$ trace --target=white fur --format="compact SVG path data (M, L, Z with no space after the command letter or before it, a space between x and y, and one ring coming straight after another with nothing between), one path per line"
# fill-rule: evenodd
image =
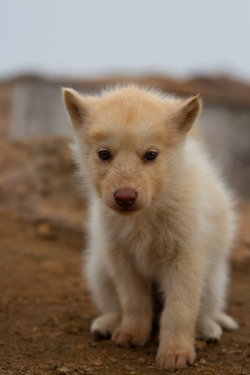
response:
M91 124L87 129L105 128L105 138L109 132L112 136L103 146L113 149L116 156L111 164L103 164L96 159L97 145L92 134L88 139L77 121L85 123L81 116L90 105L88 100L71 91L66 92L65 102L76 130L75 154L81 168L90 198L89 213L89 236L85 272L94 301L102 314L92 323L91 331L105 336L110 335L117 344L125 346L144 345L149 338L153 312L151 295L153 283L162 294L164 304L160 325L160 343L157 356L157 365L167 369L179 368L194 362L194 334L207 340L219 340L223 329L236 329L238 324L224 313L230 251L235 234L235 218L232 195L224 185L200 144L189 136L184 136L185 126L190 128L199 111L199 99L195 98L184 101L159 96L155 93L127 87L104 95L104 99L91 99ZM140 163L136 154L140 149L149 145L157 130L160 136L165 137L165 131L161 124L166 113L170 121L168 139L173 145L164 148L159 144L152 144L160 149L159 160L149 166ZM136 213L123 216L118 213L113 201L113 193L122 186L131 186L138 191L141 206ZM126 138L126 130L131 138L130 143ZM178 137L175 123L180 124L178 132ZM81 109L75 112L76 104Z
M178 191L183 186L178 186L178 181L174 181L172 188L168 185L166 189L166 201L162 202L157 202L141 213L133 217L123 217L106 208L94 193L91 198L89 228L89 241L87 263L85 269L90 288L97 306L104 313L112 311L119 311L120 307L113 282L112 267L109 261L109 254L108 249L113 248L117 242L121 242L123 247L128 251L139 273L150 282L157 281L162 289L161 280L167 272L168 265L162 262L162 258L172 257L172 251L179 236L178 231L174 231L174 225L181 226L186 235L185 241L196 244L200 253L206 257L203 267L201 301L199 312L199 321L208 316L214 327L212 330L210 324L204 320L198 328L198 336L205 339L219 339L222 333L216 321L224 328L234 329L238 326L232 319L232 324L223 324L223 319L218 318L225 307L226 288L228 280L228 258L235 232L235 216L232 209L233 203L231 195L223 185L217 175L212 182L210 191L206 175L216 175L206 156L195 141L189 139L183 157L185 165L185 172L199 176L196 182L199 190L195 195L195 204L191 206L178 205ZM222 209L226 209L230 213L226 220L224 234L212 219ZM158 226L158 217L164 217L164 226ZM214 196L215 188L218 192L218 197ZM168 196L170 190L172 195ZM181 180L183 179L182 171Z

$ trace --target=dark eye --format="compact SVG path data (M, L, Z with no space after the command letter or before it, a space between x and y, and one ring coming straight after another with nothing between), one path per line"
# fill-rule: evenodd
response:
M100 158L100 159L105 160L109 160L111 157L111 155L109 151L107 150L100 150L98 153L98 154Z
M158 155L156 151L150 150L152 151L149 151L145 154L144 159L150 161L151 161L157 158L157 154Z

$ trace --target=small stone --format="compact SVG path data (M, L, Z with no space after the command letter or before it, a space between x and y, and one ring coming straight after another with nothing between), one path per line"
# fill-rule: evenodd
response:
M67 374L70 370L65 366L60 366L62 367L57 367L56 370L57 371L63 374Z
M135 368L127 366L124 366L125 369L129 371L134 371L135 369Z
M116 358L112 357L108 357L111 362L115 363L117 361Z
M146 360L145 358L141 357L140 357L138 361L140 364L145 364Z
M197 349L199 350L203 349L207 347L207 342L205 341L197 341L196 344Z
M36 232L41 238L46 239L55 239L56 236L54 231L52 229L49 223L47 222L40 222L40 223L36 225Z
M92 364L97 365L95 366L99 366L103 365L103 361L101 359L97 359L93 361L92 360Z
M89 367L87 367L86 366L85 371L84 375L85 373L89 375L93 374L93 369Z
M207 363L205 359L201 359L199 363L201 364L199 365L206 365L206 363Z

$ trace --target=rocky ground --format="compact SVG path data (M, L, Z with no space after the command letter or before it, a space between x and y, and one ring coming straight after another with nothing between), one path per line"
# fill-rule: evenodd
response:
M89 332L90 321L96 314L81 274L82 264L82 250L84 246L85 212L86 201L75 187L74 167L72 163L66 140L61 139L14 142L2 142L0 146L0 250L1 254L0 273L0 375L90 374L164 374L155 365L155 358L157 347L157 332L153 332L152 339L144 348L126 349L118 348L109 340L95 341ZM207 344L202 341L197 342L197 359L195 365L183 370L176 371L177 374L222 374L247 375L250 371L250 327L249 322L250 300L249 296L250 274L250 202L239 202L240 222L239 237L232 258L232 279L230 287L228 312L240 323L240 330L233 332L225 332L221 341L217 344Z

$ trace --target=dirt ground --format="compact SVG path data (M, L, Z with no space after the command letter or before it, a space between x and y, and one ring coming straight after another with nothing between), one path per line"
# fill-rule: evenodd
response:
M108 340L95 342L89 331L90 322L96 314L81 275L82 259L81 250L84 244L69 244L64 237L50 238L41 237L34 226L19 219L5 208L0 209L0 247L1 251L0 282L1 287L0 304L0 375L38 374L40 375L73 374L159 374L164 372L156 368L154 362L157 346L157 333L155 332L151 340L144 348L128 349L118 348ZM195 365L184 370L175 372L179 374L249 374L250 368L249 340L250 334L249 318L250 304L249 296L250 274L250 263L234 263L230 288L229 311L240 323L240 330L233 332L225 332L221 341L215 345L197 342L197 359Z
M156 368L155 361L157 346L157 332L153 332L151 341L143 348L126 349L118 348L109 340L95 341L89 331L91 321L97 314L93 306L82 276L82 257L85 209L86 203L77 195L72 178L72 168L70 156L65 152L64 141L45 141L1 144L0 153L0 291L0 375L54 375L135 374L160 374L167 373ZM225 332L221 341L217 344L207 344L202 341L197 342L197 358L194 365L184 370L175 371L179 374L219 374L248 375L250 371L250 326L249 322L250 300L249 286L250 282L250 202L240 204L241 220L239 238L233 257L232 280L230 287L228 312L240 323L240 329L234 332Z

